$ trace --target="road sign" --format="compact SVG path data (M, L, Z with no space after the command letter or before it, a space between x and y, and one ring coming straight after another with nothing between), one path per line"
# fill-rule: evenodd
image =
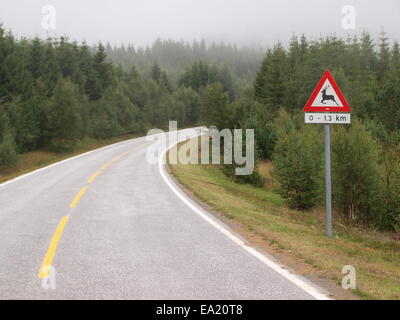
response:
M331 113L334 112L350 112L351 110L341 91L329 70L326 70L320 80L306 104L303 111L310 112L325 112L323 113L305 113L305 123L320 123L324 124L325 145L325 171L326 193L326 233L328 237L333 237L332 218L331 195L331 170L330 147L330 128L329 124L339 123L342 124L350 124L350 114L343 114Z
M351 110L348 104L341 91L329 70L326 70L323 75L306 104L303 111L310 112L350 112Z
M336 113L305 113L305 123L329 124L350 124L350 118L351 120L350 114Z

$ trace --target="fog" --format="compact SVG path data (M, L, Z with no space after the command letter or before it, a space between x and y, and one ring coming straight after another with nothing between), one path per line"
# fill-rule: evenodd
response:
M340 36L359 34L364 30L369 31L376 38L383 27L391 39L400 39L400 1L396 0L349 1L337 0L202 0L83 0L0 0L0 20L6 29L10 29L18 36L38 36L42 37L68 35L71 40L84 41L91 43L101 41L113 44L131 43L137 46L146 46L157 38L189 41L204 39L208 42L213 41L223 41L235 43L239 45L260 45L264 47L279 40L285 43L294 33L307 35L314 38L334 33ZM52 5L55 10L55 29L43 29L43 20L46 15L41 12L45 5ZM343 28L343 20L347 15L342 10L347 4L354 7L355 24Z

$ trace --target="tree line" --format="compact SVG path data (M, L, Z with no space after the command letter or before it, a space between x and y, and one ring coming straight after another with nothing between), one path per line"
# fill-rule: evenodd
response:
M119 64L112 63L107 55L105 46L98 44L95 50L84 43L80 44L70 41L65 37L43 40L39 39L15 38L11 32L6 32L0 25L0 166L12 166L17 163L19 154L40 149L62 152L70 151L85 137L100 139L128 133L144 132L153 127L167 127L169 119L178 120L180 127L199 123L201 116L201 95L189 85L185 86L173 86L166 73L160 66L157 61L153 62L149 75L144 77L132 63L127 70ZM220 73L218 69L212 68L215 72Z
M167 74L173 85L177 85L182 74L185 70L198 61L202 61L213 66L217 65L224 68L230 72L235 81L243 85L253 82L254 78L264 54L264 49L249 47L239 47L224 42L207 44L205 40L197 41L190 43L182 41L156 39L151 45L144 47L136 47L131 44L118 46L111 46L108 42L105 46L107 55L113 63L122 65L123 69L128 70L132 65L136 65L139 71L145 76L150 75L154 62L157 61L160 66Z

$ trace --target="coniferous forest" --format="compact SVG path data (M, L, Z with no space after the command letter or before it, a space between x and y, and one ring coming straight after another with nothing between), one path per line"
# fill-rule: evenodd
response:
M257 160L270 160L274 165L274 175L279 183L279 191L291 207L306 210L323 204L323 126L304 124L302 108L325 69L330 69L352 107L352 124L348 126L332 126L332 166L335 209L351 222L360 223L387 230L400 230L400 47L383 32L377 40L365 32L358 37L343 39L332 36L314 40L301 36L292 38L288 45L278 43L264 52L260 49L240 48L226 44L188 43L158 40L149 48L137 48L133 46L113 48L108 44L92 46L69 41L67 37L46 40L17 38L0 27L0 166L7 167L15 165L20 154L34 150L71 151L79 141L88 137L99 139L130 133L144 133L151 128L168 126L168 120L177 120L180 128L199 124L215 125L219 128L251 128L255 130L257 154ZM262 184L262 178L255 171L251 176L233 177L232 166L225 166L222 170L240 183Z

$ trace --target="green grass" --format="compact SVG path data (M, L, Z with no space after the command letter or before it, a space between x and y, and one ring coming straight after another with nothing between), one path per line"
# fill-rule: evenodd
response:
M237 184L226 177L216 165L188 165L178 164L169 166L172 173L180 183L192 191L195 196L212 207L217 212L242 226L244 230L261 241L271 250L289 250L294 259L300 259L300 263L311 266L319 276L329 279L333 279L340 284L342 277L341 270L344 265L352 265L356 268L357 282L357 289L352 293L362 299L400 299L400 242L391 238L392 234L383 234L371 230L348 226L338 223L334 224L335 230L335 238L331 239L325 237L324 210L321 208L306 212L301 212L287 208L283 199L268 187L258 188L249 185Z

